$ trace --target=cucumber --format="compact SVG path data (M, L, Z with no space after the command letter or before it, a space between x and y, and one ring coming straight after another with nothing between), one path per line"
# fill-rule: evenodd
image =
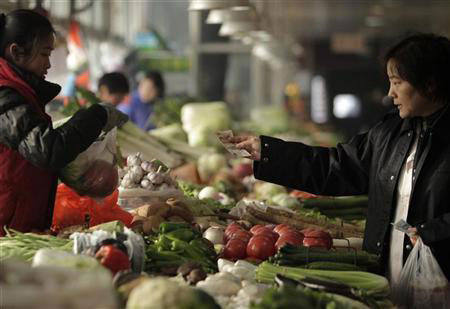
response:
M368 196L347 196L345 197L329 197L313 199L308 199L303 201L303 207L309 209L316 208L320 210L342 209L355 208L367 208L368 204Z
M345 271L364 271L364 269L363 268L356 265L348 263L336 262L330 262L325 261L321 262L313 262L309 263L306 267L310 269L330 270Z

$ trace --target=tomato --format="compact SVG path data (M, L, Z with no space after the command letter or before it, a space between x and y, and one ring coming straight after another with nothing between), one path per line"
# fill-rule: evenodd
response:
M279 236L280 238L283 237L285 238L288 237L299 239L303 241L304 237L304 234L296 230L292 229L286 229L282 231L282 232Z
M315 198L319 197L317 195L302 191L298 190L293 190L290 194L290 196L297 197L295 198L302 199L308 199Z
M293 227L289 225L282 223L283 224L279 224L272 230L279 235L281 235L281 232L286 229L291 229L295 230L295 227Z
M255 225L250 229L250 231L252 234L256 234L254 233L260 228L265 226L258 224Z
M247 246L246 242L238 238L235 238L228 241L223 250L222 255L224 258L232 260L243 259L246 257Z
M224 233L224 240L225 244L230 238L231 240L232 233L233 235L235 231L240 230L244 230L239 224L232 222L234 223L229 224L225 230Z
M286 234L282 236L281 235L275 244L276 249L278 250L283 246L286 244L289 244L295 246L301 246L303 243L303 234L299 233L294 233L290 234Z
M261 234L260 235L256 235L251 238L247 246L247 250L246 251L248 256L254 258L264 260L276 253L276 251L273 240L269 237L265 235Z
M304 246L313 247L323 247L329 250L332 246L332 239L331 235L327 232L320 230L309 230L311 231L306 231L304 234L303 244Z
M237 223L234 222L230 224L226 227L225 232L230 231L232 231L238 229L243 229L242 226Z
M273 241L274 244L277 240L279 236L274 232L270 229L266 227L260 227L262 228L258 229L254 235L254 236L259 235L264 235L271 238Z
M230 234L229 239L231 240L237 238L242 240L246 242L247 243L252 236L248 231L244 230L236 230L235 232Z

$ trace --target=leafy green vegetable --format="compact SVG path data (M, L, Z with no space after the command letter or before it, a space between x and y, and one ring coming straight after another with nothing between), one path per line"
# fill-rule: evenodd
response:
M50 235L42 235L31 233L23 233L11 229L6 231L7 233L5 237L0 237L0 262L10 258L16 258L31 262L32 259L37 251L44 248L52 248L70 252L72 251L73 241L69 239L58 238Z
M190 146L216 146L222 148L215 134L217 131L229 129L231 126L231 118L229 110L225 102L205 102L203 103L189 103L183 106L181 110L181 117L183 128L187 133Z
M368 297L372 297L376 299L383 299L389 297L390 293L389 283L386 278L372 273L356 271L341 271L321 270L317 270L293 267L276 266L267 262L263 262L258 268L256 272L256 277L259 282L269 284L274 282L274 279L277 274L281 274L292 279L303 279L306 277L313 277L325 280L331 280L345 284L346 284L360 291L360 292Z
M197 197L200 191L204 186L192 183L187 181L181 180L177 180L178 186L186 196L191 197Z
M349 298L328 293L316 291L306 288L288 286L284 286L280 288L271 288L266 291L259 303L254 303L249 307L252 309L282 309L286 308L293 309L322 309L320 308L329 309L368 308L365 305Z

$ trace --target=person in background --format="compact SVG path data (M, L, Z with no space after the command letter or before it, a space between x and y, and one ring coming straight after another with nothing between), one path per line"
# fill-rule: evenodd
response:
M406 38L391 48L385 56L385 66L390 84L388 95L395 106L381 121L365 133L357 135L348 142L338 144L335 148L313 147L300 143L288 142L268 136L237 136L233 141L237 148L248 150L254 163L255 178L316 194L332 196L349 195L369 195L368 212L363 247L368 252L381 255L385 272L392 283L398 282L400 272L418 237L431 249L445 276L450 280L450 108L450 42L448 38L431 34L417 34ZM409 231L410 237L392 228L392 224L402 219L413 226Z
M124 101L129 92L129 85L127 77L123 73L119 72L112 72L104 74L99 80L98 83L98 96L102 102L110 103L115 106L117 106Z
M47 18L31 10L15 10L7 14L0 14L0 236L4 235L4 227L24 232L48 229L51 224L59 170L75 159L77 155L87 149L96 139L102 131L106 132L127 121L128 117L109 104L96 104L87 109L80 110L64 124L54 130L51 118L45 111L45 105L61 91L61 86L44 80L51 65L49 60L55 44L55 30Z
M157 71L149 71L151 72L146 72L139 82L138 87L132 94L129 102L120 104L118 108L129 116L130 120L142 129L147 131L155 128L154 124L151 122L150 117L152 114L154 109L154 105L164 98L165 94L165 84L162 75Z

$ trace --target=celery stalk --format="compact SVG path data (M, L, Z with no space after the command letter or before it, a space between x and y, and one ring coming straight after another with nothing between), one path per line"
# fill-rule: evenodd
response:
M303 279L306 277L316 277L324 279L330 279L350 286L360 290L369 295L378 298L382 298L389 297L390 291L389 284L386 278L372 273L357 271L341 271L319 270L291 267L277 266L267 262L262 262L256 270L256 279L260 282L269 284L273 283L276 275L280 274L293 279Z

